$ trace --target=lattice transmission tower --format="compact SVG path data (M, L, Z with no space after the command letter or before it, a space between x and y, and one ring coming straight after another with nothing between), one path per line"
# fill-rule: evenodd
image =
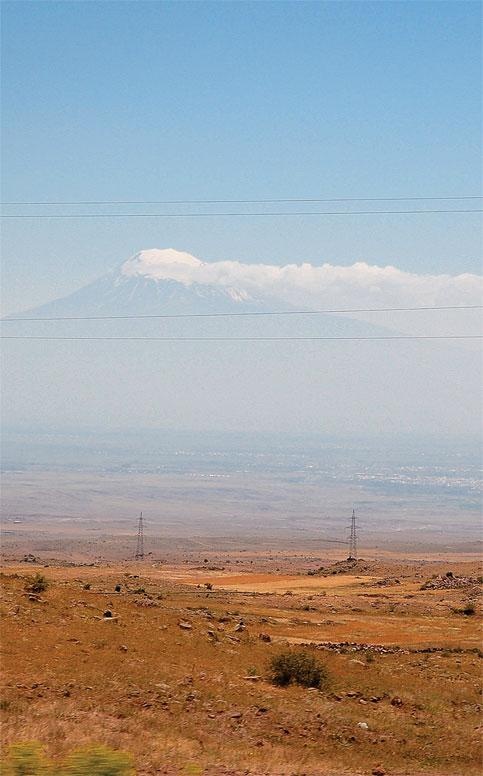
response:
M140 560L144 559L144 531L143 514L141 511L138 522L137 543L135 557L136 560Z
M357 560L357 531L356 516L354 508L352 511L351 523L350 527L349 550L349 560Z

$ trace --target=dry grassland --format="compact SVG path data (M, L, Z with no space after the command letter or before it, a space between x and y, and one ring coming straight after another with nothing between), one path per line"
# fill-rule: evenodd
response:
M138 774L370 774L381 763L389 776L401 774L475 775L480 773L480 633L478 613L464 616L460 611L471 601L478 609L476 588L421 590L421 581L449 566L437 563L420 566L387 561L384 566L373 564L365 571L324 577L282 572L235 574L177 565L119 564L111 566L39 567L23 564L4 567L1 605L3 690L1 708L3 746L16 741L38 740L53 758L62 758L77 745L95 742L132 752ZM294 686L279 688L267 681L268 660L288 643L316 655L327 666L331 685L321 691ZM36 600L25 593L26 582L37 570L46 576L50 585ZM457 563L450 566L455 574L477 575L476 563Z

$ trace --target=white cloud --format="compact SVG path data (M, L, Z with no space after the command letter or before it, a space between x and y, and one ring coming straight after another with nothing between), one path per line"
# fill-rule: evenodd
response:
M123 275L149 277L156 280L172 279L189 286L195 283L212 285L235 290L242 297L271 297L293 305L330 308L422 306L481 304L483 293L483 277L467 273L456 275L440 274L434 275L405 272L393 266L370 265L364 262L357 262L349 266L338 266L326 263L317 266L304 262L280 266L261 263L249 264L233 261L204 262L189 254L170 249L166 250L151 249L140 252L124 263L121 270Z

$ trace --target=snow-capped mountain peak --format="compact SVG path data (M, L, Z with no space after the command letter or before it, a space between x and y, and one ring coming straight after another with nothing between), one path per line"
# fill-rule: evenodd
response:
M175 280L189 286L195 281L196 271L203 267L203 262L188 253L169 248L170 249L148 249L140 251L122 264L120 271L121 275L127 277L142 277L157 280Z

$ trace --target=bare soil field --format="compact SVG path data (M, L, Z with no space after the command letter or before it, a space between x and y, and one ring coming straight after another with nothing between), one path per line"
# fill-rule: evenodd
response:
M481 659L480 570L474 556L427 557L412 560L389 553L355 564L338 563L336 552L322 560L305 553L224 552L186 552L164 564L158 561L96 564L7 562L3 567L0 611L2 622L2 693L0 707L3 752L12 742L38 740L52 759L60 760L77 745L96 742L131 753L138 775L254 774L324 776L386 773L390 776L456 776L481 774ZM328 681L320 689L271 683L270 658L289 649L314 655L327 669ZM37 571L47 579L47 590L34 594L27 587Z

